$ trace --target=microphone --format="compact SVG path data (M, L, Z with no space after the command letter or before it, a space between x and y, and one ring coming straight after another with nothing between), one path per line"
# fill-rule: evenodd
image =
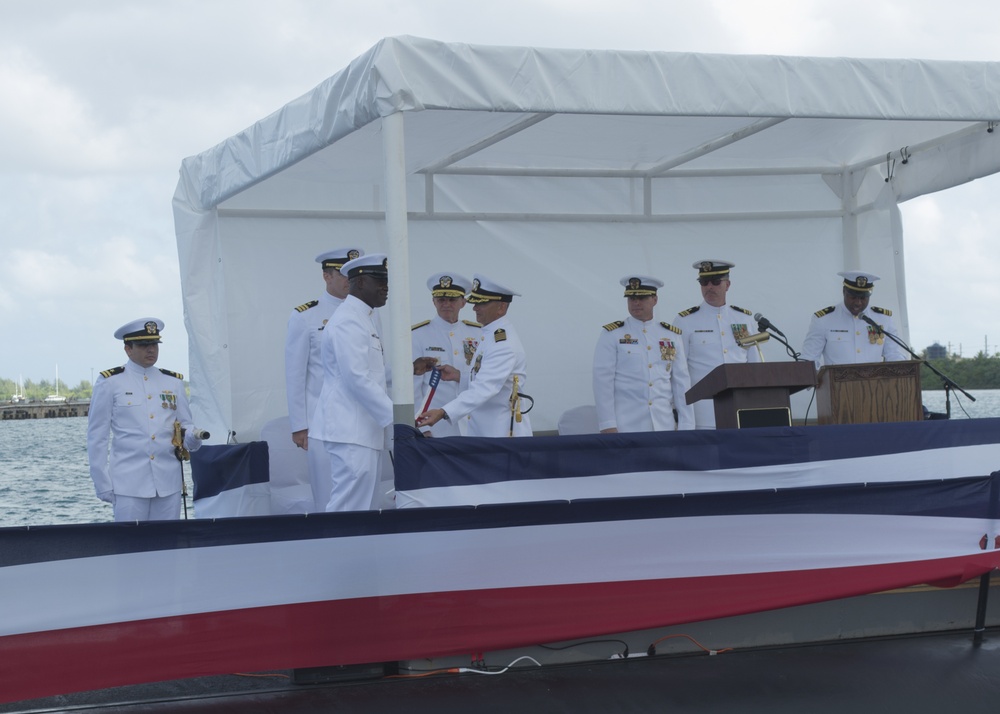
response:
M210 434L208 431L196 428L192 428L191 432L194 437L200 440L206 440L210 438Z
M747 347L756 344L768 341L771 335L766 332L759 332L759 333L735 340L742 347Z
M755 313L754 318L758 324L758 330L761 331L769 329L776 333L782 337L786 336L778 329L765 317L760 313Z
M863 313L859 315L860 319L872 326L875 327L878 333L882 335L883 331L882 326L877 323L872 319Z

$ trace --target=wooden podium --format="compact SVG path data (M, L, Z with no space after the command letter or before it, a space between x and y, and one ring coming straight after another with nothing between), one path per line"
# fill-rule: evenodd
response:
M842 424L917 421L923 420L919 361L894 361L824 366L818 373L817 400L817 418L819 424Z
M686 399L688 405L703 399L714 399L716 428L742 428L758 426L791 426L790 395L805 388L815 386L816 368L813 361L731 364L722 364L714 369L687 392Z

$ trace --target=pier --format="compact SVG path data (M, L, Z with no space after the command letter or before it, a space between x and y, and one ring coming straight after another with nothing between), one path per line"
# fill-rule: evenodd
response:
M0 404L0 421L48 418L73 417L86 417L89 413L89 402L67 402L63 403L41 402L27 402L15 404Z

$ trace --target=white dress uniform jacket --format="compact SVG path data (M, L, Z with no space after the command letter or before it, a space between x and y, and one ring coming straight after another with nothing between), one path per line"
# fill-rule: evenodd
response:
M695 425L693 408L685 402L685 395L691 385L681 331L654 320L642 322L630 316L625 320L607 325L599 337L595 351L593 371L593 385L599 429L617 428L621 432L675 430L673 410L678 412L677 430L693 429Z
M439 365L451 365L460 371L463 382L467 382L476 350L482 338L482 325L461 319L452 325L436 315L432 320L413 325L411 334L413 359L424 357L436 358ZM436 388L433 399L427 408L440 408L458 395L461 383L441 380ZM414 377L414 404L416 416L425 411L423 407L430 392L430 383L431 372ZM464 421L441 420L430 430L435 437L459 435Z
M387 393L385 364L381 340L372 307L350 294L333 315L324 329L323 346L324 382L318 403L309 425L309 437L323 441L358 445L377 450L387 448L387 429L393 422L393 405Z
M441 406L453 421L467 419L465 434L469 436L486 437L506 437L511 435L511 397L513 390L513 377L518 376L518 392L524 392L526 384L526 355L520 340L507 316L503 316L482 328L480 342L472 360L472 366L467 378L463 375L460 395ZM513 436L531 436L532 432L529 417L523 414L522 421L513 423Z
M88 458L96 494L112 492L117 495L140 498L152 498L179 493L182 487L181 467L171 443L175 420L186 430L184 445L190 452L199 449L202 442L194 437L192 419L181 376L155 367L143 368L130 360L124 366L101 373L94 385L89 411L88 426Z
M803 346L801 358L819 363L820 359L826 365L908 360L909 356L891 338L878 334L876 329L854 315L841 303L816 312L813 316ZM883 331L899 336L898 330L889 310L869 305L861 314L866 315L882 327Z
M285 370L288 413L291 431L296 432L308 428L310 418L316 406L323 384L324 372L322 360L322 339L325 325L343 300L324 292L319 299L295 308L291 313L288 322L285 351Z
M681 328L691 385L696 384L717 366L726 363L760 363L760 356L756 347L742 348L736 339L754 334L751 324L751 311L733 305L713 306L703 300L702 304L679 313L675 319L675 325ZM697 429L715 429L714 401L709 399L693 403L696 425Z

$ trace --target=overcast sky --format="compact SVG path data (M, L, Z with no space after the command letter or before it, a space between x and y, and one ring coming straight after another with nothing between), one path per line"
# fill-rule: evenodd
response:
M719 0L713 1L671 0L392 1L286 0L0 0L0 377L50 381L56 374L71 387L126 359L112 334L120 324L150 314L166 321L160 366L188 373L171 202L181 160L209 148L313 88L384 37L403 34L456 42L579 48L1000 61L1000 4L994 0ZM936 340L971 357L987 343L992 353L1000 342L1000 325L992 319L1000 302L1000 286L994 276L1000 255L994 235L1000 222L1000 178L992 177L903 205L912 343L918 351Z

